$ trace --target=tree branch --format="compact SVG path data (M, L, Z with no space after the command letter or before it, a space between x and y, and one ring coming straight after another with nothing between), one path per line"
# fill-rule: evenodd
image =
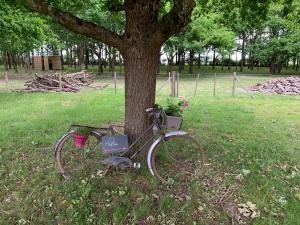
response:
M162 17L159 28L160 36L161 34L166 41L171 35L181 32L184 27L190 22L192 13L193 10L196 5L195 0L173 0L174 5L171 11Z
M26 0L26 6L32 10L49 16L53 18L57 22L71 31L87 36L91 37L104 43L111 46L115 47L121 51L123 39L117 34L103 27L97 25L91 22L86 21L75 16L70 13L62 11L48 4L47 4L45 0Z

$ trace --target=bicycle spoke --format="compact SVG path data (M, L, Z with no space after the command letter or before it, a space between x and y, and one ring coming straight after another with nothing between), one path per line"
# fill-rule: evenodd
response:
M98 135L91 135L88 139L84 146L80 148L76 147L74 143L74 139L72 133L68 134L58 146L56 160L57 158L58 166L60 171L64 176L80 178L84 177L97 171L97 170L101 170L103 166L101 162L105 157L102 153L100 149L100 145L101 139Z
M188 136L174 136L167 139L165 143L162 140L155 149L152 156L152 160L151 160L155 175L161 180L166 183L187 183L199 178L202 167L203 161L203 152L198 145L196 141Z

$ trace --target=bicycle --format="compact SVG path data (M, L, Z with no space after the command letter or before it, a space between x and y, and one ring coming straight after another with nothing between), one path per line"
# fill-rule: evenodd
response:
M181 130L171 131L166 131L166 116L162 108L156 105L156 106L145 111L153 118L153 123L129 146L127 151L116 154L106 154L100 150L103 138L121 133L116 130L122 126L112 125L106 128L101 128L77 125L71 125L70 130L59 139L55 147L55 156L58 166L59 171L64 178L68 178L86 176L92 171L97 171L97 174L104 176L111 166L122 169L135 168L139 168L141 164L135 161L145 148L148 148L147 157L147 165L150 173L164 183L172 183L176 181L180 182L193 180L199 178L204 166L204 148L200 146L196 139L189 135L188 133ZM90 135L87 142L84 147L79 149L74 146L73 138L75 131L74 126L87 127L91 129ZM138 145L138 149L130 157L126 156L126 154L136 148ZM146 141L139 144L146 136ZM152 133L147 136L148 131Z

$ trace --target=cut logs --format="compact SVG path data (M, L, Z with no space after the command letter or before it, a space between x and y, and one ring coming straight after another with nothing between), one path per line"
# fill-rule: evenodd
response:
M13 91L20 92L61 92L59 91L66 92L79 92L81 86L88 86L92 84L93 80L90 75L89 75L84 71L80 72L61 75L61 79L60 80L60 75L59 73L51 74L43 76L40 76L36 74L35 75L33 79L26 82L25 82L24 86L27 88L23 89L16 89Z
M294 95L300 95L300 77L290 76L292 77L274 79L267 81L263 83L259 83L255 85L248 87L247 90L252 91L262 92L268 94L275 94Z

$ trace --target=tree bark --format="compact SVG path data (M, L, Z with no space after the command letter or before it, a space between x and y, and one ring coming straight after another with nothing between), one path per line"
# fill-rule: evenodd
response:
M100 45L96 47L97 51L96 49L95 54L97 55L98 59L98 74L100 77L103 73L103 67L102 52L102 45L98 44Z
M276 73L276 69L277 65L276 66L277 60L277 55L276 54L272 56L270 66L270 72L274 74Z
M245 63L245 48L246 34L244 33L242 33L242 45L241 54L241 58L240 71L243 72Z
M89 62L89 50L87 46L85 46L85 70L89 69L88 68Z
M61 67L62 71L64 68L64 61L63 54L63 50L64 49L60 48L60 53Z
M189 73L192 74L193 72L193 67L194 55L194 51L192 50L190 50L189 63Z
M9 70L12 69L12 59L11 54L7 52L7 55L8 67Z
M32 74L31 73L31 59L30 52L26 53L27 60L26 58L27 69L26 69L28 73Z
M18 55L14 54L12 56L12 61L13 67L15 71L15 73L18 73L18 67L17 56Z
M167 58L168 62L168 72L174 71L173 70L173 65L174 55L172 54Z
M179 60L178 64L179 62L178 68L180 74L183 70L184 68L184 51L183 49L179 49L178 56L178 62Z
M8 66L8 60L7 53L5 50L2 55L4 67L5 71L8 71L9 67Z
M198 69L200 69L201 65L201 52L199 52L198 55Z
M84 52L85 49L84 44L80 44L79 47L79 63L78 61L80 69L82 72L85 68L84 55L85 50Z
M222 53L221 58L221 62L222 72L224 69L224 57Z
M213 64L212 69L215 69L215 62L216 64L215 60L216 62L216 57L215 56L216 50L214 48L213 53Z
M209 50L206 54L205 61L205 66L207 66L208 62L208 58Z
M152 123L145 111L148 108L153 107L155 100L155 94L156 74L159 66L157 58L158 58L160 53L160 49L153 49L149 51L150 49L142 47L133 47L127 52L123 55L125 68L125 131L129 136L129 140L134 140Z

